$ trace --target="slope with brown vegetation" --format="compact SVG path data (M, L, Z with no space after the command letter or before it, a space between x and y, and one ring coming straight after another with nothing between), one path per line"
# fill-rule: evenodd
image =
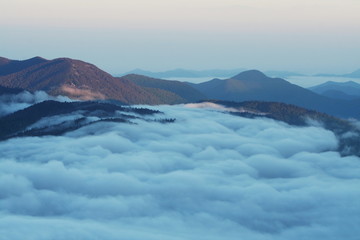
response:
M152 104L179 103L187 101L175 93L162 89L156 89L140 86L128 79L124 78L116 78L98 68L94 65L82 61L65 58L60 58L52 60L47 60L40 58L36 58L23 61L15 61L2 58L0 66L0 86L12 88L19 88L31 91L43 90L52 95L65 95L72 98L85 100L96 99L114 99L125 103L134 104Z

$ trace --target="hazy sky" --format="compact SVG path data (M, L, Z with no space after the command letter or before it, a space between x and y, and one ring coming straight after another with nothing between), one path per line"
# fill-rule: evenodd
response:
M350 72L360 67L360 0L198 0L42 0L0 0L0 55L12 59L24 59L39 55L49 59L60 57L70 57L90 62L112 73L120 73L137 68L156 71L178 68L202 69L219 68L227 69L234 68L254 68L262 70L285 70L298 71L306 73L327 72L335 73Z

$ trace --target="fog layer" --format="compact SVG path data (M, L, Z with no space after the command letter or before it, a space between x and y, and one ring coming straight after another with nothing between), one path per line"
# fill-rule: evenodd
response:
M0 95L0 117L11 113L28 107L36 103L38 103L47 100L68 101L73 101L67 97L63 96L53 97L54 96L49 96L46 92L42 91L36 91L35 93L31 93L27 91L23 91L18 94L8 94Z
M164 112L166 117L177 119L174 123L165 124L138 120L136 124L114 123L97 123L57 137L31 137L12 139L0 143L0 236L4 239L90 239L246 239L337 239L358 239L360 218L360 162L358 157L341 157L335 150L338 143L333 133L318 127L292 127L286 124L267 119L248 119L205 108L200 109L181 105L175 106L152 107Z

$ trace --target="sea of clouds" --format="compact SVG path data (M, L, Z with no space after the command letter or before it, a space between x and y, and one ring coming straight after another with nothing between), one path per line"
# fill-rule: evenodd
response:
M335 151L338 143L333 133L318 127L293 127L281 122L263 118L249 119L231 115L212 108L195 108L191 105L149 107L163 111L158 117L176 118L176 122L166 124L139 120L134 124L103 122L90 125L61 136L31 137L18 138L0 142L0 239L57 240L90 240L125 239L129 240L200 239L252 239L259 240L278 239L282 240L297 239L360 239L360 159L354 156L342 157Z

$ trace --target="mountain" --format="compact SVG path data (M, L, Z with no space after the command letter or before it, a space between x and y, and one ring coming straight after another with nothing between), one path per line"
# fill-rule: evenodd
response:
M292 84L281 78L271 78L259 71L255 70L249 70L241 73L231 78L223 80L218 79L214 79L210 81L198 84L189 84L193 87L200 91L210 99L216 99L220 100L241 102L244 101L251 101L255 100L262 101L281 102L295 105L309 109L318 111L341 117L360 117L360 112L358 108L360 102L352 101L351 102L333 99L322 96L302 87Z
M252 100L281 102L291 104L341 117L346 117L360 118L360 111L358 107L360 103L360 99L349 101L328 98L288 82L280 78L271 78L256 70L246 71L224 80L216 79L199 84L183 83L176 81L170 81L132 74L117 78L112 76L93 65L82 61L65 58L50 60L37 57L22 61L15 61L3 58L0 59L0 86L8 88L17 88L32 91L42 90L52 95L64 95L72 98L85 100L98 99L113 99L128 104L174 104L192 102L207 99L213 99L242 102Z
M226 77L231 76L238 73L242 71L244 71L244 69L240 68L236 69L231 69L225 70L221 69L201 70L196 70L178 69L168 70L170 71L156 72L148 71L140 69L135 69L129 72L124 73L123 75L135 74L140 75L144 75L155 78L177 78L175 77L182 78L199 78L210 77L208 78L215 77Z
M57 59L41 61L40 63L30 64L31 65L17 63L16 65L23 66L19 71L0 76L0 85L7 87L25 89L30 91L43 90L53 95L65 95L73 98L86 99L99 99L112 98L126 103L141 102L158 103L157 99L143 89L128 81L123 81L115 78L91 64L77 60L66 58L61 58ZM7 65L15 65L10 61ZM23 61L28 62L32 59Z
M134 124L131 120L138 119L143 119L149 121L156 121L164 123L173 122L173 119L149 119L145 118L162 112L144 108L135 108L107 102L95 101L66 102L48 101L44 101L0 118L0 140L4 140L12 137L29 136L60 135L67 132L72 131L84 126L105 121L110 122L130 123Z
M172 93L180 97L179 103L184 102L192 102L201 100L206 99L206 96L201 93L197 90L185 83L179 81L169 80L165 80L153 78L142 75L130 74L119 78L122 79L128 80L139 86L154 90L155 91L159 89L167 91Z
M0 86L11 88L19 88L31 91L43 90L52 95L64 95L72 98L85 100L96 99L114 99L125 103L134 104L168 104L186 102L187 100L171 92L161 89L151 89L146 87L142 87L125 78L116 78L98 68L94 65L79 60L75 60L67 58L60 58L52 60L47 60L38 57L22 61L15 61L2 58L0 68Z
M199 70L175 69L167 71L160 72L156 72L148 71L140 69L135 69L131 71L125 73L120 76L132 74L143 75L155 78L160 78L164 79L169 78L203 78L207 77L212 78L210 77L224 78L232 76L237 74L241 72L246 70L242 68L235 69L221 69ZM272 77L279 77L284 78L292 76L303 76L305 75L294 72L284 71L265 71L265 74Z
M35 65L43 63L47 61L46 59L39 57L35 57L27 60L21 61L16 60L12 60L5 58L0 57L0 76L3 76L17 72L18 72L25 69Z
M340 82L328 81L328 82L308 88L309 89L314 92L325 96L339 99L343 99L348 100L360 98L360 84L357 83L353 81L344 82Z
M255 100L278 101L291 101L294 91L296 95L305 94L316 95L311 92L300 87L292 84L280 78L271 78L259 71L255 70L249 70L241 73L228 79L223 80L219 79L214 79L207 82L196 84L189 84L207 96L212 99L228 100L235 101ZM293 91L290 94L289 89Z
M314 76L327 77L338 77L355 78L360 79L360 69L357 70L351 73L343 74L318 74Z

